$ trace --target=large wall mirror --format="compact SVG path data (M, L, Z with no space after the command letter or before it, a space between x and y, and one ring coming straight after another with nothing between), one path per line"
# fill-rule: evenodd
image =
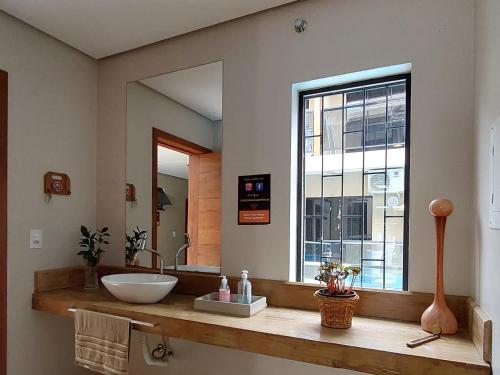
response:
M126 205L127 262L132 265L156 268L164 267L184 271L220 273L220 259L221 237L220 233L221 197L222 111L222 62L215 62L129 83L127 87L127 188Z

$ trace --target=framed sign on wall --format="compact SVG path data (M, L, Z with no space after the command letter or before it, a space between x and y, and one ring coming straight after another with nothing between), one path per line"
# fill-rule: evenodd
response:
M263 225L270 224L271 216L271 174L261 174L259 175L239 176L238 181L238 225Z

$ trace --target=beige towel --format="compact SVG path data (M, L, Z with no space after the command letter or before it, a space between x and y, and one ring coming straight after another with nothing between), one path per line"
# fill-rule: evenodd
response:
M131 320L127 318L118 317L106 314L83 310L76 310L75 315L75 361L77 365L84 367L95 372L107 375L128 375L129 351Z

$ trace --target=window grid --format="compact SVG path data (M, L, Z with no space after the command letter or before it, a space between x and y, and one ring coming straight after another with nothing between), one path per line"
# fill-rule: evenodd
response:
M301 140L301 150L305 147L308 139L319 139L321 159L321 233L320 246L321 262L332 259L324 256L324 204L325 200L324 191L324 183L326 178L339 177L341 186L340 231L340 261L344 262L346 258L344 243L344 225L345 211L344 192L346 141L346 134L359 134L361 138L362 159L361 174L361 195L362 207L364 207L364 202L371 197L365 195L365 180L369 175L384 174L383 211L383 240L382 259L370 257L365 257L365 210L362 209L362 226L361 245L359 251L360 267L364 272L365 262L380 262L382 266L382 289L386 288L387 219L403 219L403 279L401 289L407 290L408 199L409 141L409 115L410 111L409 94L409 75L396 79L386 79L385 82L336 90L305 95L301 95L301 105L305 110L307 101L315 98L319 98L320 110L320 128L317 134L313 128L312 134L306 134L304 125L302 129ZM387 199L388 171L400 167L388 167L389 131L394 133L395 129L403 129L405 136L404 144L405 150L404 215L389 215L387 211ZM376 126L382 124L378 122L370 124L367 117L367 107L375 103L369 103L369 90L384 89L385 112L384 121L385 129L384 140L385 160L383 169L367 170L365 162L367 146L367 133L370 126ZM341 173L325 174L325 154L324 150L325 136L325 113L340 110L342 114L341 119ZM392 88L402 84L405 84L405 120L403 125L392 126L389 116L390 110L389 103L398 100L390 98ZM361 129L353 130L347 130L347 109L358 108L362 111L362 118ZM303 228L300 232L301 237L299 246L300 270L298 267L298 278L301 282L304 271L304 249L305 237ZM342 105L329 108L325 108L324 98L331 95L342 95ZM363 92L362 104L349 104L347 100L347 94L359 93ZM299 194L303 211L304 205L305 169L302 168L302 181ZM303 111L302 123L304 124L306 114L311 112L310 108ZM300 212L302 225L306 226L306 216ZM302 166L305 159L306 152L301 152ZM360 281L362 287L364 284L364 274L362 271ZM336 146L334 142L332 147L334 155L336 152ZM378 147L375 138L374 147ZM331 239L325 243L332 243Z

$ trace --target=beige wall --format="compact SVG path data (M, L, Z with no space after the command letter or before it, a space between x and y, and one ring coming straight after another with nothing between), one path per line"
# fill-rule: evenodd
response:
M95 226L96 166L97 62L61 43L0 12L0 69L9 72L8 195L8 375L43 374L64 375L85 373L74 368L73 339L73 321L31 310L31 295L33 291L33 271L83 263L77 255L80 224ZM72 193L69 197L54 197L50 203L45 203L43 192L43 174L50 170L68 173L71 179ZM29 249L29 232L31 228L44 229L43 249ZM119 233L113 232L112 241Z
M151 201L152 127L157 128L208 148L212 149L216 141L213 122L182 105L137 82L132 82L126 86L127 99L126 140L126 170L127 182L135 184L136 190L137 202L133 204L126 202L126 229L128 233L138 226L149 233L147 247L151 249ZM149 253L144 253L139 256L141 266L151 265L151 257ZM124 134L121 132L115 134L118 143ZM122 256L120 264L123 264L123 254L115 253L114 258ZM117 227L117 232L124 233L125 229ZM118 209L123 208L124 202L119 203ZM125 249L124 245L120 248Z
M474 293L477 300L493 320L493 373L500 373L500 332L497 325L500 320L500 301L497 287L500 282L500 248L500 231L488 228L489 214L489 173L490 127L500 115L500 25L497 18L500 13L500 2L496 0L478 0L476 4L476 37L475 41L476 63L476 95L475 99L476 107L475 121L476 125L475 144L475 180L476 184L475 195L475 207L476 215L473 227L475 234L475 244L474 271L476 286Z
M158 250L163 256L167 265L174 265L175 254L180 247L185 243L184 234L186 231L185 225L186 211L186 201L188 197L188 180L172 176L162 174L158 174L158 187L164 188L172 204L171 206L165 206L165 211L160 211L160 224L158 227ZM179 259L179 264L184 264L184 254L180 254ZM173 238L173 232L177 235Z
M94 61L0 13L0 68L10 72L9 128L9 374L79 374L72 366L72 322L30 310L33 270L81 263L74 253L79 223L94 225L97 193L98 224L109 224L114 235L112 250L105 255L106 263L123 264L125 218L124 185L126 181L126 82L209 62L224 60L223 246L222 267L227 274L237 274L243 266L254 276L278 279L288 279L290 161L291 83L403 62L412 62L412 95L410 289L432 291L433 226L426 209L428 202L436 196L447 196L456 203L456 211L449 221L445 282L449 293L469 294L469 279L471 215L472 144L473 80L473 0L410 1L390 0L309 0L183 36L99 62L97 138L95 131L96 72ZM187 370L218 374L237 370L246 374L266 374L279 371L295 374L350 373L336 370L175 340L176 356L168 372L183 374ZM483 0L478 10L477 113L479 146L487 141L487 126L498 114L498 51L485 46L498 45L498 31L494 29L498 4L493 0ZM240 228L236 225L236 176L269 171L273 176L272 225ZM484 215L478 217L477 260L480 268L477 296L491 315L500 310L491 297L499 258L494 254L498 236L486 228ZM73 195L45 204L41 190L41 177L47 169L63 170L72 176ZM44 250L28 250L29 228L44 228ZM164 369L145 371L134 339L132 373L164 373ZM300 15L310 23L307 32L299 35L293 32L293 20ZM479 208L485 213L486 185L480 181L476 194ZM481 146L477 147L477 171L480 180L487 157ZM270 263L270 257L284 261Z
M410 226L410 266L409 285L412 290L429 291L433 289L434 227L427 210L428 203L435 197L446 196L456 202L456 211L449 221L448 237L446 263L447 270L468 270L471 258L470 219L472 189L468 183L472 176L471 144L473 103L473 36L474 4L472 0L409 1L389 0L309 0L203 30L103 60L99 62L98 219L118 231L125 226L123 199L115 194L125 182L125 160L126 82L183 68L219 60L224 60L224 149L222 165L222 268L224 273L237 275L242 268L248 268L251 276L288 280L289 271L290 241L289 237L291 84L299 81L408 62L412 63L412 112ZM272 172L272 224L267 226L238 226L236 222L236 181L239 174ZM469 294L469 284L462 282L470 275L446 271L445 281L448 294ZM293 33L293 21L298 15L308 20L309 28L304 34ZM117 242L115 254L108 254L107 262L121 263ZM270 256L283 262L269 262Z
M289 278L290 235L290 169L291 125L291 83L383 66L412 63L412 109L409 285L412 290L433 291L434 227L427 210L428 204L434 197L445 196L456 202L456 211L450 219L447 232L446 275L446 292L454 294L469 294L469 288L471 252L471 211L472 145L470 141L473 133L473 56L474 2L470 0L410 1L386 0L308 0L206 29L106 59L99 62L98 210L98 220L118 231L125 227L124 202L119 194L125 181L126 82L219 60L224 60L223 86L224 150L222 161L222 272L236 276L242 268L250 269L250 276L284 280ZM292 373L338 373L342 372L244 353L175 341L177 355L169 371L180 374L188 370L221 373L230 371L224 360L246 374L269 374L276 368ZM238 226L236 222L237 175L268 172L272 174L272 224L267 226ZM292 30L296 16L308 20L308 31L299 35ZM115 252L107 254L107 263L121 264L120 244L115 244ZM141 360L136 359L134 372L154 374L163 370L145 370Z

